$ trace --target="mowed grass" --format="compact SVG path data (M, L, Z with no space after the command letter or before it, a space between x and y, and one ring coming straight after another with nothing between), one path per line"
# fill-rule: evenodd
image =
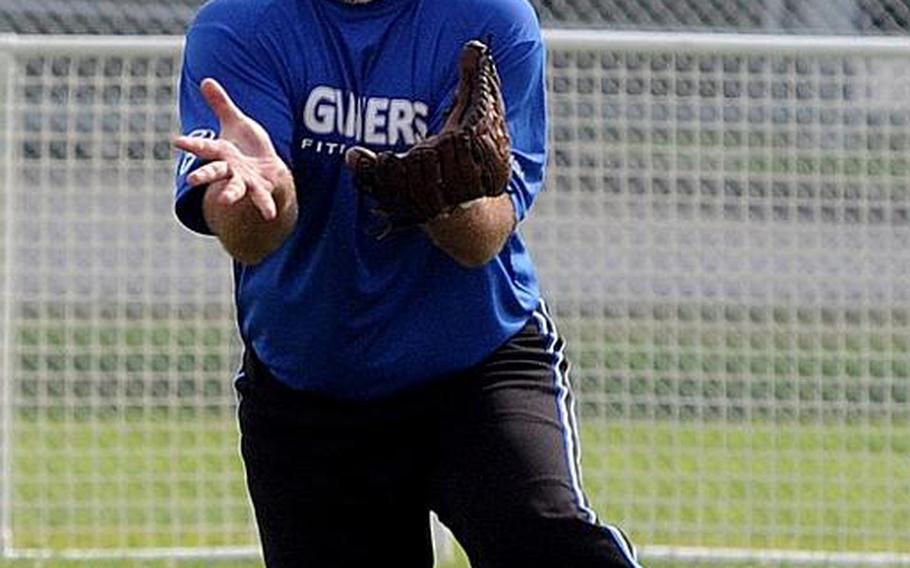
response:
M574 344L575 378L581 397L583 462L587 492L601 517L623 527L646 552L649 545L669 546L910 553L910 342L903 313L888 314L889 326L862 328L845 319L831 328L811 313L798 322L774 311L775 334L753 323L739 325L738 312L707 326L710 314L682 312L673 326L566 326ZM228 372L235 359L225 347L231 332L209 321L194 325L87 325L37 320L21 327L15 348L19 374L13 450L13 543L16 549L84 549L255 546L255 535L243 480ZM46 561L0 562L0 566L259 566L256 561L228 562ZM648 568L699 568L699 563L646 561ZM468 566L463 558L446 568Z
M114 561L106 562L94 561L90 563L82 562L70 562L50 560L40 562L26 561L0 561L0 568L85 568L89 565L93 568L262 568L263 564L259 561L216 561L212 560L202 561ZM738 568L768 568L772 566L779 568L796 568L796 564L779 563L775 564L764 563L758 564L748 562L732 564L728 563L712 563L706 564L689 562L645 561L646 568L721 568L725 566L734 566ZM469 568L469 563L461 558L453 562L437 564L437 568ZM385 568L390 565L381 561L372 566L365 566L362 568ZM890 568L887 566L877 565L881 568Z
M589 423L583 429L585 484L600 516L624 527L646 551L649 544L688 546L910 552L910 427L890 425L829 426L788 424ZM214 413L192 416L151 413L117 420L18 420L13 483L13 524L15 548L101 548L231 546L255 544L237 448L237 435L233 416ZM133 563L138 566L194 566L190 564ZM126 566L134 564L91 562L91 566ZM255 566L248 563L223 563L227 566ZM46 560L44 566L70 565ZM652 566L677 566L652 562Z
M910 427L880 424L824 425L742 423L737 425L628 423L586 427L583 431L585 482L596 508L606 519L615 520L645 547L650 543L698 547L840 551L880 551L910 553Z
M218 561L214 560L196 561L135 561L131 560L82 562L70 561L48 560L38 562L32 561L0 561L1 568L86 568L90 566L94 568L263 568L263 563L257 560L235 561ZM796 564L779 563L773 564L763 562L759 564L750 562L734 563L709 563L662 561L643 561L646 568L721 568L725 566L734 566L738 568L768 568L772 566L779 568L796 568ZM437 563L437 568L469 568L469 563L460 552L457 559L451 562ZM385 562L378 562L374 565L361 568L385 568L391 565ZM887 566L878 565L882 568L890 568Z
M13 528L16 548L71 548L212 547L242 545L253 541L250 507L247 502L238 445L238 436L233 413L226 409L222 412L150 411L102 419L22 418L16 424L13 472Z

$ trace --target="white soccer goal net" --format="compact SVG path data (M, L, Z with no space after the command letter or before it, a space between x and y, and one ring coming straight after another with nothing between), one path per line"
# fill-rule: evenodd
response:
M531 244L551 304L569 342L582 422L585 484L601 516L627 529L648 556L702 557L723 562L748 558L836 564L910 564L910 71L910 42L902 40L550 32L549 68L552 152L549 187L522 230ZM255 541L237 450L231 375L238 362L227 260L214 244L179 229L171 214L171 181L178 38L48 38L0 40L0 206L0 341L1 547L6 556L231 555L254 553Z

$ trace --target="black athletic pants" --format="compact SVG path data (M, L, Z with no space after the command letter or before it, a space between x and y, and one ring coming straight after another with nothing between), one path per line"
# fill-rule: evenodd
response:
M237 385L240 396L241 448L267 566L271 568L365 568L369 567L424 568L434 565L428 517L431 509L454 534L468 554L473 568L638 568L631 545L617 529L598 524L581 493L578 468L578 444L562 343L549 316L538 310L521 331L480 366L412 393L375 403L339 402L289 389L270 376L249 349Z

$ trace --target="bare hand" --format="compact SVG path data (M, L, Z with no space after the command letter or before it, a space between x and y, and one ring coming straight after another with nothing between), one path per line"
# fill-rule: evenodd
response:
M266 222L277 218L277 206L272 194L281 181L288 178L290 172L275 150L268 134L262 126L239 109L222 86L216 80L209 78L201 82L201 93L220 122L220 138L213 140L184 136L174 138L173 146L210 162L191 173L187 179L191 186L208 186L208 192L215 192L214 200L217 204L227 207L234 205L247 195Z

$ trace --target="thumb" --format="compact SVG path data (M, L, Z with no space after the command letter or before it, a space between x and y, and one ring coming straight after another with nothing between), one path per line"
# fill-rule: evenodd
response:
M375 164L377 160L377 154L366 148L359 146L354 146L347 150L344 157L346 165L357 174L364 173L372 168Z
M366 148L359 146L354 146L347 150L344 157L346 166L353 172L356 185L358 188L368 193L373 193L375 189L375 175L378 158L377 154Z
M212 110L222 125L232 122L244 117L243 113L236 105L222 85L214 79L207 78L202 81L200 88L205 101Z

